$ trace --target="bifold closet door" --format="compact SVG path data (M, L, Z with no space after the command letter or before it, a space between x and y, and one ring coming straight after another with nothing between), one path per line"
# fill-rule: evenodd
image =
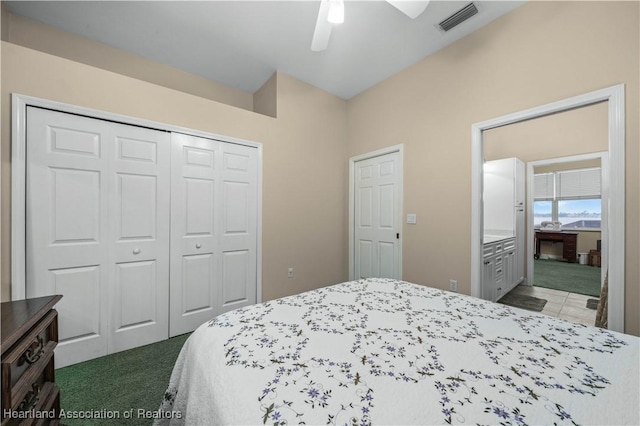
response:
M56 366L60 367L166 338L168 326L169 230L169 137L167 133L37 108L29 107L27 111L27 159L26 284L27 298L61 293L64 297L58 305L60 343L56 350Z
M228 310L256 303L257 203L257 149L209 139L174 133L172 137L171 266L170 305L170 337L191 331L218 314Z

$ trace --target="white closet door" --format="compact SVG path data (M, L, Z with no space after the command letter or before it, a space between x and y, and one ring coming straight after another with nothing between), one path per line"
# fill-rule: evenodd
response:
M257 166L257 149L225 142L222 146L222 180L220 213L221 217L221 248L222 260L221 279L219 289L219 313L256 303L257 291Z
M64 296L58 306L60 343L56 351L56 366L60 367L166 338L168 325L167 319L169 207L168 181L169 165L169 142L167 133L30 107L27 118L27 298L59 293Z
M391 278L400 279L400 255L399 234L401 226L400 217L400 173L398 169L399 153L395 152L356 162L355 190L354 245L354 274L356 279L375 277Z
M257 149L203 138L174 133L172 137L172 182L170 320L170 335L173 336L191 331L222 312L256 303L257 289Z
M112 149L109 200L110 235L109 240L111 274L108 287L109 292L110 334L108 352L112 353L159 341L168 338L169 247L170 183L170 140L169 133L115 123L110 125L110 136L109 145Z
M57 294L64 296L56 307L59 313L59 344L56 349L56 366L63 366L107 354L108 320L107 316L108 248L108 222L107 218L108 194L108 128L107 123L76 116L29 107L27 113L27 151L26 294L28 298Z
M198 326L217 314L217 287L219 271L221 270L218 237L218 217L216 213L219 203L219 177L221 166L220 142L181 134L172 133L172 176L171 237L170 337L194 330Z

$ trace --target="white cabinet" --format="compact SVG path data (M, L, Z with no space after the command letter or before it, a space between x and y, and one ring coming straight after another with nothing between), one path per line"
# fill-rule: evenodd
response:
M525 212L524 207L517 207L515 213L516 217L515 224L516 222L515 239L515 272L514 270L515 280L519 283L524 280L525 262L526 257L525 238Z
M486 300L496 301L509 292L520 282L517 275L516 248L516 238L507 238L498 241L487 243L483 245L483 269L482 292L482 298Z
M487 300L496 300L509 291L524 279L525 248L525 178L524 163L515 157L485 162L484 167L483 192L483 216L485 241L491 236L501 236L503 245L499 253L495 252L495 256L501 255L494 260L494 268L503 275L498 274L490 281L483 280L483 295L485 294L484 287L495 287L494 293L496 297ZM488 289L487 294L493 291Z
M516 239L511 239L504 242L503 262L504 282L501 291L499 292L498 299L507 293L520 282L517 272L517 258Z
M495 249L495 244L485 244L483 248L484 255L483 258L483 274L482 299L494 301L496 300L495 269L495 257L494 253Z
M484 228L485 234L491 234L497 231L516 233L518 216L516 214L518 208L524 209L525 194L524 181L524 163L516 157L484 162L483 196L484 214Z

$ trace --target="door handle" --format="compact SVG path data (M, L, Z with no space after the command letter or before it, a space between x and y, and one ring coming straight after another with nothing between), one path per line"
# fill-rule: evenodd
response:
M136 248L133 250L133 254L136 255L140 253L142 251L138 248Z
M202 247L201 243L198 243L195 245L196 249L200 249Z

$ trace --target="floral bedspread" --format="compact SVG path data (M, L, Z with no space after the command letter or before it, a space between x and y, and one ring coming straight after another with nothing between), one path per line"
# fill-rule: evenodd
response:
M342 425L407 424L640 424L639 338L572 323L462 295L395 280L371 279L344 283L237 310L219 316L198 328L185 344L176 363L156 424L217 424L338 424Z

